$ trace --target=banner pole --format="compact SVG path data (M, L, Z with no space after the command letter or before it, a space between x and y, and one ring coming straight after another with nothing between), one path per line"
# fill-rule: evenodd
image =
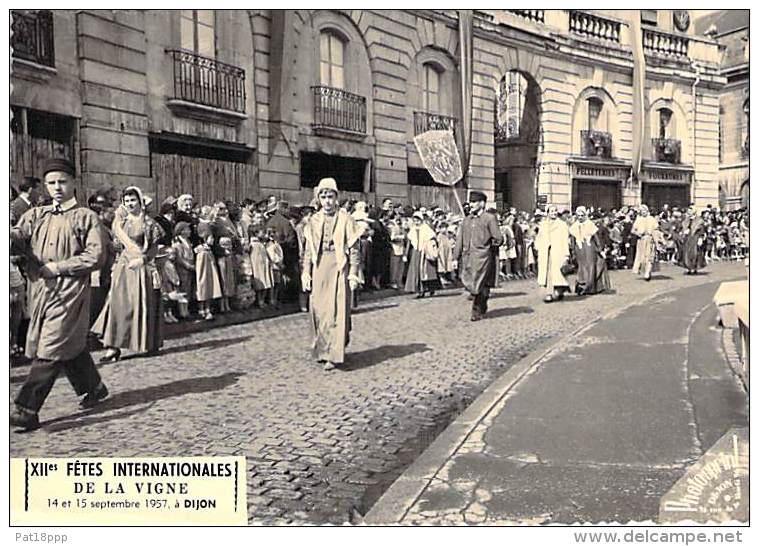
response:
M456 187L455 183L452 187L453 192L458 205L463 216L465 217L466 215Z

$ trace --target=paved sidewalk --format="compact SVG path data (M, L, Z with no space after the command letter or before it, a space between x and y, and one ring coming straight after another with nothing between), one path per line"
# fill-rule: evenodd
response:
M660 499L689 466L730 428L748 425L748 398L729 367L722 349L722 331L717 325L717 310L710 301L720 283L712 282L665 293L611 314L561 342L547 353L526 358L503 375L397 480L366 516L366 523L439 524L475 524L609 522L656 520Z

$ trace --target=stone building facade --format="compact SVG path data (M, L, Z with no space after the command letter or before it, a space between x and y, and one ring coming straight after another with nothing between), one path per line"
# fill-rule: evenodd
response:
M696 28L699 33L705 33L713 38L725 48L721 65L721 74L727 82L720 93L719 128L720 139L719 158L719 188L720 206L727 209L748 207L749 199L749 103L750 96L749 81L749 10L721 10L696 20Z
M277 194L295 204L308 202L318 178L334 175L346 195L375 202L387 197L416 204L453 206L452 189L433 184L414 147L413 136L428 129L452 128L459 144L464 145L458 12L451 10L294 10L60 11L14 12L12 175L33 173L45 154L68 154L80 164L83 193L135 183L157 198L189 191L205 201ZM483 189L496 204L529 209L548 202L564 207L586 204L609 208L639 203L716 204L718 199L719 109L725 78L720 71L721 47L713 39L696 35L686 11L495 10L474 13L471 159L461 191ZM645 132L639 176L631 177L633 146L633 73L636 36L643 48L646 70L641 117Z

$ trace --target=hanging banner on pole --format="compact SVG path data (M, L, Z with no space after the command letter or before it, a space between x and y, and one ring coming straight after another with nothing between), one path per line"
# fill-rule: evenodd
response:
M453 132L449 130L430 130L414 137L414 142L423 164L435 182L444 185L451 187L452 191L460 210L463 216L464 209L455 186L463 177L463 173L460 156Z
M452 131L442 130L431 130L414 137L414 142L423 164L430 174L435 182L449 186L453 186L462 179L463 175L459 152Z

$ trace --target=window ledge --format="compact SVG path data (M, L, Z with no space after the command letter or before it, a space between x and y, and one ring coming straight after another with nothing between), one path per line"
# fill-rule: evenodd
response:
M24 79L36 82L45 83L58 74L58 70L55 68L24 59L12 57L13 68L12 75Z
M343 129L325 126L315 125L312 124L313 133L316 135L350 140L355 141L364 141L368 135L365 133L356 132Z
M214 107L179 99L167 99L167 106L178 116L219 123L230 125L236 125L249 118L247 114L230 110Z

